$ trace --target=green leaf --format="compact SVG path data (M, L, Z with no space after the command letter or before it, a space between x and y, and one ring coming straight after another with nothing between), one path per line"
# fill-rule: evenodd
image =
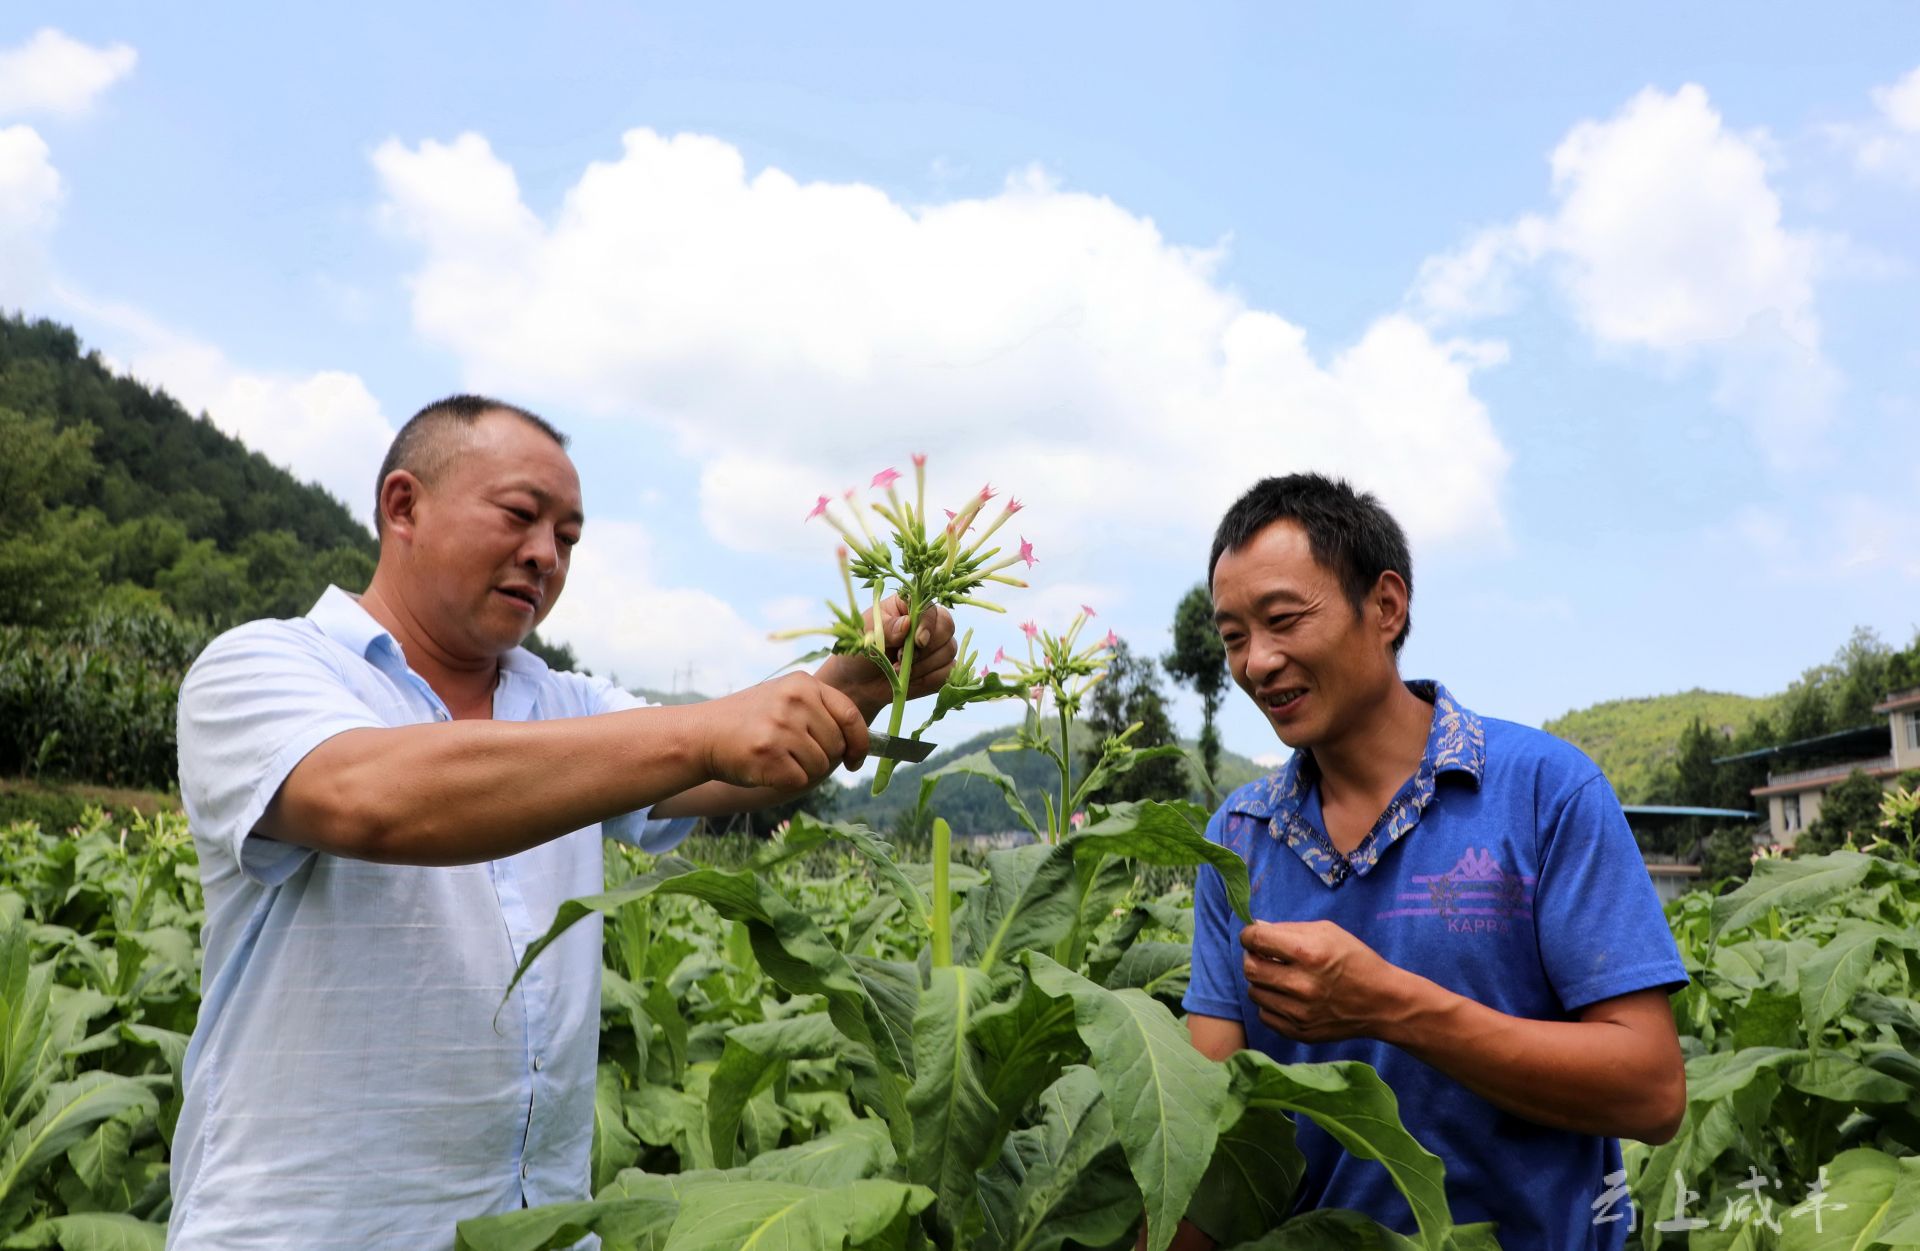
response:
M1864 981L1882 932L1878 925L1847 919L1828 942L1802 966L1799 986L1806 1037L1811 1043L1818 1044L1823 1028L1851 1004Z
M952 1240L963 1243L976 1215L975 1172L991 1158L999 1116L982 1082L979 1061L968 1036L975 1013L989 1000L990 983L986 973L966 967L932 968L929 988L923 992L914 1024L915 1081L905 1100L913 1121L913 1137L907 1172L909 1179L932 1189L938 1201L934 1214Z
M1807 1059L1807 1051L1774 1047L1754 1047L1732 1052L1714 1053L1691 1060L1686 1064L1687 1098L1690 1106L1715 1103L1750 1083L1760 1072Z
M1056 1079L1070 1058L1086 1054L1075 1026L1072 999L1049 996L1034 984L1031 973L1023 970L1020 992L979 1010L973 1025L973 1037L986 1059L988 1095L1001 1112L1001 1123L995 1138L1005 1134L1040 1092Z
M1147 801L1136 804L1115 804L1104 817L1063 841L1062 846L1070 847L1077 856L1106 854L1125 857L1142 863L1175 867L1210 864L1221 874L1230 906L1242 920L1251 924L1249 879L1244 861L1230 849L1205 839L1205 813L1190 803Z
M1906 1101L1911 1092L1903 1083L1869 1067L1850 1055L1838 1052L1823 1052L1788 1070L1786 1076L1787 1084L1797 1091L1849 1107L1865 1103L1894 1103Z
M1051 951L1073 926L1076 907L1074 854L1063 845L1033 844L989 853L987 860L989 876L985 885L970 892L957 929L964 938L969 961L983 973L992 973L998 963L1026 950Z
M1295 1145L1296 1126L1291 1114L1276 1108L1248 1108L1223 1135L1186 1215L1188 1220L1223 1247L1250 1241L1279 1226L1288 1215L1305 1168L1305 1158Z
M1321 1209L1305 1213L1256 1240L1239 1244L1233 1251L1418 1251L1427 1244L1388 1229L1368 1216L1342 1209Z
M702 900L728 919L746 923L754 955L763 973L791 994L822 995L834 1026L876 1063L868 1065L859 1084L862 1097L882 1112L894 1130L897 1148L908 1142L909 1126L899 1077L905 1066L860 977L812 920L751 869L735 873L697 868L683 860L668 857L650 873L611 893L563 902L546 934L529 947L509 988L508 995L540 953L564 931L588 915L607 913L653 895L678 895Z
M987 751L979 751L957 758L922 778L921 785L921 805L923 809L940 782L951 777L977 776L987 780L999 789L1012 812L1036 838L1044 838L1044 833L1019 795L1016 783L996 766Z
M1281 1065L1261 1052L1240 1051L1222 1066L1230 1071L1236 1099L1247 1107L1305 1113L1356 1158L1381 1161L1408 1202L1420 1231L1418 1244L1433 1251L1444 1247L1453 1225L1445 1193L1443 1164L1404 1128L1394 1095L1371 1066L1358 1062Z
M62 1251L165 1251L166 1225L147 1222L126 1214L88 1213L58 1216L41 1221L9 1238L4 1245L9 1248L58 1248Z
M737 1026L727 1032L722 1055L709 1083L707 1101L707 1128L716 1167L725 1168L733 1165L742 1116L750 1099L771 1084L781 1069L791 1060L833 1058L844 1050L844 1041L829 1019L818 1012L782 1019Z
M929 930L928 902L921 892L904 874L892 855L892 847L863 825L841 822L823 825L803 813L793 817L793 827L797 829L818 824L831 836L852 843L872 866L882 881L900 901L917 933Z
M813 1189L785 1183L757 1181L707 1185L691 1189L682 1197L679 1214L667 1236L662 1251L833 1251L871 1241L902 1217L917 1214L933 1201L931 1192L922 1187L890 1181L867 1179L831 1189Z
M1147 1251L1165 1251L1211 1158L1230 1100L1226 1068L1195 1051L1185 1031L1165 1006L1138 990L1109 991L1032 951L1024 957L1035 986L1045 994L1073 1001L1075 1027L1091 1056L1131 1172L1144 1200L1150 1236Z
M756 1179L784 1182L815 1188L831 1188L887 1172L897 1161L887 1126L881 1121L863 1117L805 1142L759 1155L747 1167L747 1175Z
M1776 908L1785 913L1810 911L1832 901L1862 883L1875 865L1873 858L1859 853L1842 851L1805 859L1762 859L1755 864L1752 878L1740 888L1714 900L1709 935L1715 939L1724 933L1741 929Z
M627 1126L624 1109L624 1089L619 1069L613 1064L602 1064L597 1067L593 1123L593 1135L590 1158L591 1186L596 1190L607 1184L622 1170L633 1165L639 1156L642 1144Z
M1136 987L1158 995L1164 993L1161 988L1172 980L1184 989L1192 952L1191 944L1154 941L1135 944L1127 950L1104 982L1109 988Z
M1804 1199L1776 1217L1782 1229L1774 1244L1778 1251L1827 1251L1834 1248L1854 1249L1882 1245L1876 1234L1884 1223L1902 1171L1897 1160L1874 1149L1855 1149L1838 1154L1823 1170L1826 1182L1823 1202L1817 1211Z
M103 1123L92 1133L74 1145L67 1153L68 1161L76 1176L97 1201L102 1200L120 1183L128 1169L134 1127L123 1117L117 1117Z
M986 1244L993 1251L1053 1251L1069 1241L1083 1247L1107 1247L1123 1237L1138 1223L1141 1201L1127 1169L1097 1075L1084 1066L1072 1066L1040 1096L1041 1123L1011 1136L1003 1149L995 1180L1002 1190ZM983 1192L992 1185L983 1178Z
M52 1160L57 1158L100 1123L133 1109L140 1109L150 1116L158 1112L155 1097L145 1082L95 1070L81 1075L76 1080L50 1085L40 1110L30 1121L7 1139L0 1161L0 1209L13 1202Z
M1803 1047L1802 1016L1803 1010L1800 996L1758 988L1752 992L1746 1004L1732 1010L1731 1044L1736 1049L1765 1047L1792 1049Z

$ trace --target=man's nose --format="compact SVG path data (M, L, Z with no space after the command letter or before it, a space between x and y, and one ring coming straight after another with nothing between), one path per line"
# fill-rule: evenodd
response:
M548 576L557 571L559 561L557 540L551 529L536 529L529 536L522 550L521 563L527 568L543 576Z
M1256 635L1249 640L1246 657L1246 676L1249 687L1256 690L1267 684L1268 680L1283 670L1288 661L1286 654L1273 638Z

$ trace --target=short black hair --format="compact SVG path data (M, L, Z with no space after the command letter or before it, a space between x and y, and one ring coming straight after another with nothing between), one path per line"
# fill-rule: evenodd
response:
M1391 645L1397 656L1410 630L1413 581L1409 548L1402 527L1371 493L1356 491L1348 482L1312 472L1265 478L1246 491L1228 510L1216 530L1208 565L1208 588L1219 560L1226 552L1239 549L1269 525L1290 520L1304 529L1314 561L1335 574L1356 613L1360 612L1382 572L1393 570L1408 587L1409 616Z
M424 482L433 482L456 456L460 447L453 436L471 429L484 415L497 412L510 415L538 429L564 450L568 445L568 437L542 418L528 410L487 396L459 394L431 402L408 420L395 437L386 454L376 482L376 533L383 533L380 499L386 479L396 470L405 469Z

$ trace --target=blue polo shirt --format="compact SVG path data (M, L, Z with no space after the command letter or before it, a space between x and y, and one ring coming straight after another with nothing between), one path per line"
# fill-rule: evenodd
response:
M1502 1012L1523 1018L1568 1021L1586 1004L1655 986L1674 992L1687 982L1678 952L1638 848L1607 780L1582 752L1539 730L1474 715L1435 682L1410 682L1409 688L1436 707L1423 759L1358 848L1342 856L1325 834L1313 757L1298 751L1281 771L1236 790L1211 820L1208 835L1248 862L1256 920L1336 922L1397 965ZM1507 1113L1444 1074L1389 1044L1369 1039L1313 1045L1291 1042L1262 1023L1247 991L1239 932L1217 872L1203 866L1196 881L1193 974L1184 1002L1187 1012L1241 1022L1249 1045L1284 1063L1362 1060L1374 1066L1396 1094L1406 1127L1445 1163L1447 1192L1456 1222L1494 1221L1504 1251L1616 1251L1626 1240L1625 1205L1594 1206L1621 1165L1619 1141L1544 1127ZM1381 1163L1353 1158L1307 1117L1298 1117L1298 1144L1307 1161L1295 1211L1332 1207L1360 1211L1405 1234L1416 1231L1412 1213Z

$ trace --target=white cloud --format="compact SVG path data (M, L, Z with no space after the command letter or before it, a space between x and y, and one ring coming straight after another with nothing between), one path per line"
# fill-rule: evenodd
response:
M220 349L164 326L140 311L121 305L98 303L70 290L60 290L60 298L93 325L111 330L116 337L116 356L122 373L166 390L191 412L205 412L219 428L292 472L329 490L370 528L374 482L383 454L397 430L358 375L332 369L303 374L245 369L230 361Z
M55 221L62 194L62 179L50 160L49 148L35 130L25 125L0 126L0 294L0 301L18 307L37 297L47 281L47 240Z
M1840 378L1822 356L1813 289L1831 246L1812 234L1784 227L1780 200L1769 181L1769 144L1764 135L1729 131L1701 88L1690 84L1672 93L1646 88L1609 120L1580 122L1550 156L1555 211L1479 232L1458 251L1426 262L1412 304L1434 322L1486 316L1512 308L1520 279L1528 272L1548 273L1582 326L1600 345L1642 350L1682 363L1708 358L1722 376L1715 398L1751 419L1776 456L1791 456L1829 419Z
M1878 115L1866 122L1835 127L1834 134L1852 153L1860 169L1869 173L1892 177L1920 187L1920 66L1894 83L1876 88L1871 93Z
M138 56L133 48L121 42L107 47L92 47L51 28L44 28L18 47L0 51L0 117L35 112L81 115L89 111L101 93L134 69Z
M1298 325L1248 304L1216 278L1221 252L1172 245L1150 221L1098 196L1062 190L1039 171L1022 171L994 195L912 207L866 184L805 183L775 168L750 173L737 149L713 137L631 131L618 158L588 166L549 221L524 205L514 173L477 134L376 150L385 221L421 251L410 280L416 328L460 357L471 387L632 420L637 458L662 430L701 467L701 513L713 535L734 548L824 554L829 541L798 522L817 493L855 484L914 449L932 452L941 503L990 480L1035 504L1026 533L1062 564L1101 551L1190 553L1233 494L1263 474L1313 467L1345 473L1384 495L1420 541L1484 540L1501 533L1500 495L1509 458L1472 389L1472 372L1498 356L1473 343L1441 341L1408 317L1387 315L1329 360L1315 355Z
M800 653L795 644L772 642L765 627L746 621L732 606L706 591L657 586L653 540L645 528L633 522L592 520L573 558L566 589L542 629L545 636L566 641L595 672L613 671L623 684L659 690L690 689L709 695L722 695L762 680Z

